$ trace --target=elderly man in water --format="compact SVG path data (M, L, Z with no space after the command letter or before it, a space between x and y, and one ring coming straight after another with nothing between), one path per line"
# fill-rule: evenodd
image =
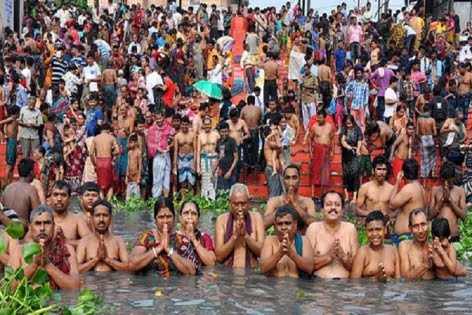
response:
M321 200L322 206L323 222L313 222L308 228L306 235L314 250L314 272L317 277L324 278L349 278L354 258L359 248L357 232L355 226L350 223L342 221L343 213L344 199L338 192L330 191L324 194Z
M407 280L429 280L434 279L433 264L433 246L428 242L429 227L426 215L422 208L418 208L409 213L409 227L413 237L413 240L408 240L401 242L398 248L401 262L401 277Z
M386 230L386 219L381 210L374 210L367 215L365 225L368 241L369 239L369 244L361 247L355 257L351 272L351 278L358 278L362 277L374 279L380 281L387 281L393 278L400 278L400 259L396 247L389 245L384 245L384 238Z
M91 219L94 232L81 239L77 247L77 257L79 265L79 269L81 273L92 270L99 271L127 271L129 258L126 245L122 238L113 234L110 230L110 226L112 221L112 205L107 201L102 199L95 202L90 210Z
M264 226L261 214L258 212L249 212L249 192L247 186L243 184L237 183L231 187L229 199L231 210L229 213L225 213L219 216L216 222L215 243L215 253L217 261L224 264L228 267L235 268L242 268L251 269L257 267L265 236Z
M44 270L48 273L50 286L54 289L76 289L80 288L80 280L77 259L74 248L70 245L66 244L62 238L55 235L55 224L52 209L44 205L40 205L32 211L30 217L29 231L33 241L41 246L41 253L35 255L31 264L25 265L24 272L26 277L30 279L34 276L38 269Z
M276 234L275 236L269 236L265 239L261 254L261 272L267 274L277 277L289 277L309 279L313 271L313 250L309 241L297 231L297 227L298 217L295 209L288 205L278 207L275 213L275 221L274 223Z

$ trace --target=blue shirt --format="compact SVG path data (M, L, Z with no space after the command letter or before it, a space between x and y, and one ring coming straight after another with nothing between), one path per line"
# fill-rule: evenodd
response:
M319 32L312 31L312 46L314 51L317 52L319 49L319 36ZM316 42L314 41L318 41L318 42Z
M87 137L90 137L95 136L95 132L98 124L98 121L102 121L104 118L103 114L100 109L96 108L92 108L87 111L86 116L86 121Z
M369 93L369 87L367 83L363 81L359 81L355 80L356 81L351 81L347 86L345 91L346 97L349 97L349 93L353 92L352 93L352 100L351 109L354 110L359 110L363 108L367 105L368 105Z
M20 107L21 108L26 107L28 103L28 94L26 89L20 84L18 84L16 91L16 106Z
M334 51L335 65L335 70L337 74L343 70L347 54L345 50L343 48L342 50L338 48Z

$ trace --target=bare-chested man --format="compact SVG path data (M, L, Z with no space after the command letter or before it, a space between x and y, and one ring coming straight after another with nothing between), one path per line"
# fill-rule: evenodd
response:
M34 177L33 168L34 170L34 162L30 159L22 159L18 165L19 181L8 185L2 195L2 204L4 208L9 208L15 210L23 225L27 228L31 211L40 204L39 196L36 188L31 185ZM0 210L0 220L2 224L6 226L10 224L11 220Z
M229 127L229 136L235 139L238 149L238 162L236 168L236 181L239 177L240 172L243 154L242 153L242 142L250 138L250 135L248 127L245 121L240 118L239 110L236 108L231 108L229 112L229 118L226 122L228 123Z
M115 160L118 165L115 168L115 174L118 180L117 186L120 187L126 181L127 171L127 167L128 141L128 137L134 132L135 126L135 120L132 116L130 112L131 105L129 107L126 103L122 103L119 108L119 113L116 127L115 132L116 138L116 142L119 148L119 152Z
M319 109L317 113L318 119L317 123L313 124L309 132L308 139L308 145L311 163L311 183L312 195L315 195L315 186L321 186L321 194L323 194L323 186L329 186L330 176L330 161L334 155L334 147L336 142L334 140L335 131L331 124L326 123L327 112L323 109Z
M388 126L385 122L381 121L377 121L371 123L367 125L365 132L365 136L369 151L371 152L380 149L384 149L384 155L386 159L390 159L391 151L396 139L396 135L393 129Z
M311 245L307 238L298 233L297 220L297 215L295 210L289 205L285 205L278 208L275 213L275 222L274 224L276 235L267 237L264 242L261 254L261 272L270 275L277 277L310 278L313 271L313 250Z
M70 212L68 209L70 201L71 191L70 185L64 181L58 180L53 185L50 200L51 205L54 211L54 220L56 227L56 233L62 233L65 238L64 240L69 244L76 247L80 239L90 234L90 230L87 225L86 221L83 216Z
M342 221L344 202L343 197L338 193L334 191L329 191L324 194L321 200L322 205L323 221L312 223L308 228L306 235L314 250L314 271L316 276L322 278L349 278L354 258L356 255L359 247L357 231L354 225L350 223Z
M110 125L106 123L100 126L100 134L94 137L90 151L91 160L96 169L97 177L97 183L101 190L101 197L110 200L113 195L113 177L114 171L112 163L113 156L118 154L120 150L115 138L112 134Z
M433 265L433 250L431 245L428 241L429 227L426 215L421 207L411 211L408 216L408 225L412 235L412 239L401 242L398 247L399 253L402 279L410 280L430 280L434 278Z
M415 135L414 132L415 131L413 123L409 122L407 125L406 133L401 134L397 137L393 146L389 160L392 166L392 174L395 179L400 172L401 172L402 166L405 160L412 157L412 152L411 152Z
M369 213L375 210L380 210L385 216L389 216L392 213L389 205L390 197L393 187L387 180L388 167L388 163L382 154L373 158L372 165L374 173L374 178L361 186L359 192L356 202L356 216L362 220L369 215Z
M107 201L102 199L95 202L91 210L94 233L89 234L86 238L81 239L77 247L77 257L80 273L86 272L91 270L100 271L128 271L128 254L126 245L122 238L112 234L109 228L112 220L112 205Z
M325 108L328 107L331 99L331 68L325 63L326 59L325 58L321 58L319 62L318 71L319 86L321 94L322 94L323 104Z
M215 253L217 261L224 264L226 267L251 269L258 267L258 259L260 256L265 237L264 227L262 217L258 212L249 211L249 192L247 186L243 184L238 183L233 185L230 191L229 199L231 211L220 215L217 219L215 227Z
M181 188L194 188L196 180L195 173L195 162L194 158L196 137L194 132L190 130L190 122L188 116L183 116L182 119L180 132L177 133L174 139L173 172L177 178L174 182L179 184Z
M390 196L390 208L397 211L391 215L394 220L395 218L395 232L391 234L392 242L397 245L402 241L407 239L411 240L413 236L410 232L408 221L409 215L413 210L418 208L425 209L426 207L426 197L424 188L421 185L418 180L419 166L415 159L408 159L403 163L402 170L396 178L396 182ZM406 180L406 185L399 191L399 187L404 176Z
M113 118L117 119L120 106L123 104L127 104L127 98L131 97L130 96L130 94L128 86L125 85L120 87L120 95L117 97L113 106L112 112L114 117Z
M216 197L216 181L214 169L215 168L217 156L216 151L216 145L219 138L219 133L212 129L212 118L206 115L203 119L203 131L199 134L197 139L196 162L197 174L201 176L201 196L207 198L214 200Z
M264 126L263 132L265 139L264 141L263 152L266 163L264 171L269 193L269 198L280 196L283 192L282 182L279 171L282 167L281 162L278 157L282 147L280 133L278 128L279 126L280 119L281 118L278 117L270 119L270 126Z
M431 115L431 106L428 102L424 107L424 110L422 114L417 115L417 130L421 143L421 154L422 158L421 163L421 177L426 178L432 175L434 171L436 163L436 145L434 139L437 135L436 121Z
M5 136L7 137L6 150L7 177L7 184L10 184L13 180L13 174L17 159L17 149L18 127L18 120L20 109L18 106L12 106L8 108L9 117L1 121L0 120L0 124L1 130L0 135L3 136L3 127L5 130ZM0 104L2 101L0 98Z
M199 111L192 121L192 130L195 134L196 138L203 130L203 118L210 115L210 107L208 103L204 102L205 103L200 103L199 110Z
M415 105L415 110L416 118L424 112L424 106L432 101L433 97L431 89L429 87L425 87L423 93L418 96Z
M297 231L302 234L305 234L307 227L315 221L315 215L316 215L314 202L311 198L299 196L300 172L298 167L292 164L286 167L283 174L283 182L286 192L280 196L273 197L268 200L266 210L263 216L264 226L267 229L274 224L276 209L285 205L291 206L296 212L298 216Z
M396 247L389 245L384 245L384 238L386 230L386 218L380 210L374 210L367 215L365 225L367 237L369 241L369 244L362 247L358 251L354 260L350 277L353 278L359 278L361 277L374 279L380 281L387 281L393 278L400 278L400 261Z
M84 218L90 231L93 231L93 227L90 213L94 202L98 200L100 193L100 189L95 182L86 182L79 188L80 194L80 206L82 211L77 214Z
M458 219L465 220L467 213L464 187L454 186L455 170L455 166L452 162L446 161L441 165L440 178L443 182L442 186L433 188L431 194L431 200L429 208L429 215L431 219L437 216L441 218L446 218L449 223L451 234L450 242L460 242L460 236L458 228Z
M103 72L101 76L101 87L103 92L104 100L104 106L103 110L105 115L110 122L111 120L111 114L113 106L117 97L116 89L117 79L118 81L117 71L113 68L113 64L111 62L107 62L107 68Z
M262 118L262 113L260 108L255 105L255 97L251 95L247 97L247 104L241 111L240 117L246 124L249 131L249 136L245 142L245 148L244 155L246 158L245 162L249 167L254 168L258 165L259 161L259 128Z

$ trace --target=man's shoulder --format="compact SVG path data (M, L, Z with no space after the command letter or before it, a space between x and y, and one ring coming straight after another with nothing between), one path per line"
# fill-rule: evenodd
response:
M341 227L340 227L341 229L346 231L350 231L354 230L357 231L357 230L354 224L346 221L342 221L341 223Z

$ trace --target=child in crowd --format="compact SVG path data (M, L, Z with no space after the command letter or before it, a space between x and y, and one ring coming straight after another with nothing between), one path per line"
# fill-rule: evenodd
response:
M451 232L448 220L445 218L436 217L432 222L433 250L433 260L435 267L434 269L436 278L443 280L452 281L456 280L456 277L461 276L466 276L467 272L464 266L457 261L456 256L456 249L449 241Z
M136 134L132 134L128 139L128 162L126 176L126 186L127 184L126 193L126 201L133 195L141 196L140 189L142 161L141 152L138 147L138 139Z
M135 107L140 109L142 115L145 115L148 109L147 103L147 99L145 91L146 90L140 87L141 88L138 88L136 98L134 101L134 105Z
M270 120L270 124L269 129L265 129L264 132L266 135L265 139L267 143L275 143L277 147L281 147L281 138L280 133L278 128L280 120L281 119L275 118ZM269 144L270 152L270 158L273 170L271 176L275 176L281 167L280 157L279 159L280 150L270 148Z

